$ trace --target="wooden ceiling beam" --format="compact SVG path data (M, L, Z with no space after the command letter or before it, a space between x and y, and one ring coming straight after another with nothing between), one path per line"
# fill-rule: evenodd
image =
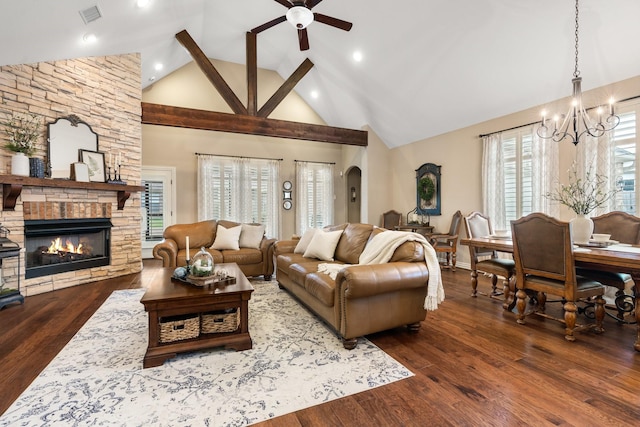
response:
M201 69L205 75L215 87L225 101L236 114L247 114L247 109L221 76L209 59L195 42L185 29L175 35L176 39L187 49L196 63Z
M257 115L257 34L246 32L246 53L247 75L247 89L248 94L247 107L247 111L249 115L253 116Z
M274 137L361 146L367 146L367 132L363 131L312 124L308 124L244 115L217 112L164 105L142 102L142 123L146 124L226 132Z
M293 89L297 83L301 80L314 65L312 61L306 58L303 62L260 109L258 112L258 117L268 117L273 111Z

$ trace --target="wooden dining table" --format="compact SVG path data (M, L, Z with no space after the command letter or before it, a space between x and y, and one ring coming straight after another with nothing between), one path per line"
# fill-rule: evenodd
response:
M614 245L607 247L581 247L574 249L574 261L576 266L597 270L626 273L630 274L634 282L634 292L636 304L640 299L640 245ZM513 253L513 241L509 238L478 237L474 238L466 238L459 240L462 245L508 253ZM640 351L640 311L636 307L635 312L636 326L637 330L634 345L635 351Z

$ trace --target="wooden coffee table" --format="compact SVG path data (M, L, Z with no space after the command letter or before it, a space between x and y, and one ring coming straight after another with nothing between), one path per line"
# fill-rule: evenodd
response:
M141 300L149 319L149 339L148 348L143 361L143 368L159 366L166 360L174 357L179 353L221 346L238 351L252 349L252 342L248 329L248 302L254 289L246 277L235 263L215 265L216 269L223 269L236 278L236 284L214 285L201 287L171 279L175 268L164 268L157 281L148 288ZM176 316L205 313L215 311L233 309L240 310L238 329L233 332L208 333L192 338L164 343L160 341L160 319Z

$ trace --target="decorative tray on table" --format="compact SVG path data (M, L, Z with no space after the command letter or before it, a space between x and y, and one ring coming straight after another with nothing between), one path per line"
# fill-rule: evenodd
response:
M620 242L613 240L601 241L597 241L592 239L585 243L576 243L574 244L580 247L587 247L600 248L609 246L614 244L618 244Z
M172 276L172 279L180 282L190 284L201 287L205 286L235 284L236 282L236 278L228 275L228 273L224 270L216 271L212 274L204 276L191 275L185 267L177 267Z

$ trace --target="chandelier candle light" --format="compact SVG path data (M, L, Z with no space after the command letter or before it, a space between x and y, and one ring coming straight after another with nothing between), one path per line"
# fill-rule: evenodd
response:
M553 131L549 128L545 110L543 111L541 123L536 132L540 138L549 139L558 142L568 137L574 145L577 145L581 138L586 135L596 138L602 137L606 132L612 131L620 122L619 117L614 114L614 100L611 98L604 118L605 111L602 106L597 107L597 120L592 119L584 107L582 100L581 81L580 72L578 69L578 59L579 1L576 0L575 11L575 65L572 82L573 88L573 99L570 107L561 125L558 126L559 117L556 115L553 119Z

